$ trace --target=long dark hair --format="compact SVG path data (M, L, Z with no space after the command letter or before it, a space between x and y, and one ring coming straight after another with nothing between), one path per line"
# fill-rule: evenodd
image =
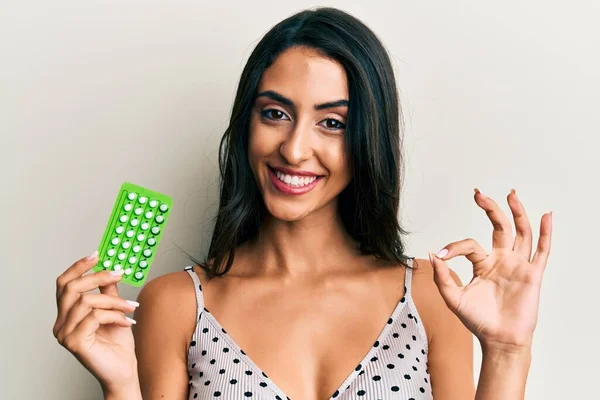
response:
M339 62L345 70L349 87L349 105L344 140L352 171L352 178L349 184L339 195L339 212L345 228L360 245L361 253L374 255L378 258L408 266L402 238L407 232L400 225L398 218L400 194L404 169L402 156L402 132L403 124L394 72L388 55L382 43L372 31L358 19L341 10L328 7L303 10L285 19L273 27L261 40L250 55L240 78L229 124L219 144L220 202L208 255L201 262L188 255L190 259L204 269L208 277L224 275L229 271L234 260L236 247L256 235L267 211L249 165L247 153L251 110L262 74L284 50L294 46L305 46L319 51L324 56Z

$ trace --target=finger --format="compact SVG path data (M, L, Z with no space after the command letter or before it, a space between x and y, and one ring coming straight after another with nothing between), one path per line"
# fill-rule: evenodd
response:
M479 207L485 211L493 226L493 237L492 244L493 248L512 248L513 243L512 230L509 220L504 212L503 212L495 201L484 195L476 188L474 198Z
M552 212L543 215L541 220L540 227L540 235L536 252L533 257L532 264L539 266L543 269L546 267L551 248L552 226Z
M58 311L57 318L54 325L53 330L54 335L56 336L61 328L70 310L79 299L81 294L95 289L108 284L118 282L122 277L123 270L118 271L102 271L94 274L88 275L72 280L65 285L58 303Z
M515 222L516 238L512 249L523 256L527 261L531 260L532 246L532 229L524 207L520 201L514 189L512 189L507 199Z
M56 281L56 299L57 305L64 289L69 282L73 280L82 276L86 272L93 268L96 264L98 259L98 252L94 251L91 255L80 259L73 264L58 277Z
M94 335L98 328L102 325L114 324L123 327L129 327L133 324L136 324L134 320L125 316L122 312L111 310L106 310L94 309L80 322L70 335L65 335L60 343L75 355L81 352L83 348L82 347L90 337Z
M480 262L487 258L488 254L482 246L475 240L471 238L467 238L456 242L451 243L446 246L436 254L437 257L446 261L459 256L465 256L471 263L475 264Z
M111 283L107 285L100 286L99 289L102 294L104 294L113 296L118 297L119 295L117 284L116 281L115 283Z
M102 294L86 293L81 296L77 302L71 309L68 314L63 325L60 329L58 339L61 340L60 335L69 335L82 320L94 309L115 310L123 312L124 314L133 312L139 304L139 303L108 295Z
M440 293L446 304L451 311L456 312L462 295L462 287L459 287L450 274L450 270L444 261L429 253L430 263L431 261L434 271L434 281Z

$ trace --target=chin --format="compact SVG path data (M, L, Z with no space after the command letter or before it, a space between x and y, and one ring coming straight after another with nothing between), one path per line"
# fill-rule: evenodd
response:
M267 199L265 202L266 208L269 214L274 218L278 220L289 222L297 221L302 219L311 213L312 209L313 208L309 208L305 205L297 204L299 205L288 205L284 204L279 200L275 200L270 203Z

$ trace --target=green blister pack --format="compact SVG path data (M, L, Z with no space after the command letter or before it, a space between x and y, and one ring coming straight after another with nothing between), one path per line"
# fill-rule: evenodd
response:
M121 282L137 287L142 286L146 280L172 207L172 199L168 196L125 181L120 189L98 250L98 263L92 268L96 272L106 270L124 270Z

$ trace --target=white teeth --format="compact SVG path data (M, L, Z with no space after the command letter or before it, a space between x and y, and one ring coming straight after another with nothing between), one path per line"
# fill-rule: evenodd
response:
M300 187L305 186L315 181L318 178L315 176L310 177L302 176L294 176L282 173L278 171L274 171L278 179L283 182L290 186L296 187Z

